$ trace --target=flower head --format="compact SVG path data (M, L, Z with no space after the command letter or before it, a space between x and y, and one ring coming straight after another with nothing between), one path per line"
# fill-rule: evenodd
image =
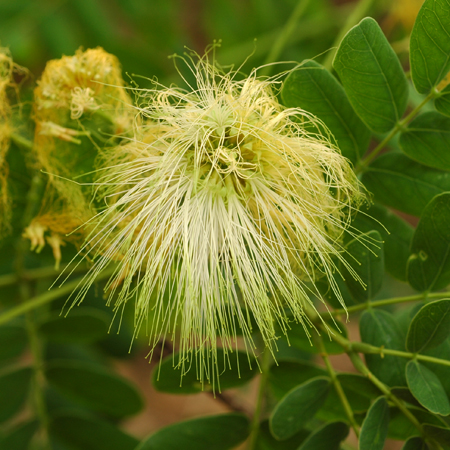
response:
M118 311L133 299L137 330L145 323L152 349L161 337L170 333L180 351L180 366L186 368L196 360L200 379L209 373L208 360L214 366L218 344L230 352L237 346L236 334L243 334L246 350L253 351L252 323L256 323L266 344L273 350L276 337L276 322L285 331L289 327L286 307L308 333L311 325L305 313L305 307L314 307L310 299L315 281L322 276L328 277L334 290L338 291L332 280L336 259L343 259L341 244L344 231L348 228L352 211L363 199L358 182L348 162L326 136L310 132L319 120L304 111L279 105L275 93L276 79L257 79L257 71L239 81L237 72L223 72L204 57L190 66L197 83L188 89L159 87L142 93L141 113L147 120L136 130L136 137L127 144L108 149L98 167L98 178L95 182L97 197L105 206L89 224L90 233L82 250L95 262L75 302L80 300L97 275L112 260L118 264L106 288Z

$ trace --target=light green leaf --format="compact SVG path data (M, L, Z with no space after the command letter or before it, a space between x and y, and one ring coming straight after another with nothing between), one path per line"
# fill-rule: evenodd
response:
M45 372L46 377L49 383L72 400L95 411L102 412L117 417L122 417L134 414L140 411L143 405L142 399L138 391L125 379L95 365L78 361L54 361L47 366Z
M214 448L216 450L227 450L235 447L247 438L249 431L249 421L244 415L238 414L226 414L220 415L204 417L197 419L177 423L161 429L142 442L135 450L209 450Z
M374 204L367 210L363 210L362 213L358 214L352 222L352 226L365 233L375 229L379 232L384 243L383 248L385 256L384 260L386 269L392 276L402 281L406 281L406 267L410 252L410 245L414 230L409 224L383 206L378 204Z
M17 413L21 408L27 398L32 376L32 369L27 367L6 373L0 376L0 423L6 421Z
M425 1L417 16L411 35L410 48L410 56L411 74L414 85L419 93L425 94L438 85L450 70L450 6L447 0L425 0Z
M56 436L72 450L134 450L138 444L138 440L131 436L123 432L111 423L90 416L86 414L72 412L56 416L49 424L50 434Z
M438 346L444 342L450 334L450 299L443 299L424 305L414 317L409 328L407 338L407 347L408 351L415 353L421 352Z
M364 312L361 317L359 325L360 329L361 340L366 343L379 347L383 347L396 350L404 350L404 338L393 315L385 311L381 310L372 309ZM406 360L398 357L387 355L366 354L365 359L369 368L374 374L379 379L390 386L406 386L405 372Z
M450 414L450 402L441 383L435 374L425 366L416 361L409 361L406 367L406 377L408 385L412 393L419 403L433 413L445 416Z
M348 263L364 284L363 286L360 281L354 278L347 267L343 266L342 271L347 287L355 300L360 303L371 299L378 293L382 286L384 275L384 261L383 244L382 239L378 231L373 230L349 242L346 246L346 252L345 257Z
M380 397L372 404L362 425L359 441L359 450L383 450L385 441L388 433L389 417L389 407L385 397Z
M408 261L407 271L409 283L412 287L420 292L442 289L450 283L450 193L445 193L435 196L424 210L422 216L414 234L411 247L411 255Z
M430 111L422 114L415 118L403 132L400 136L399 143L404 153L414 160L427 166L444 170L450 170L450 118L444 116L434 111Z
M428 450L428 447L421 437L413 437L409 439L408 440L402 448L402 450Z
M347 424L342 422L333 422L324 425L316 431L311 434L302 444L297 450L339 450L341 441L343 441L347 436L349 432L349 428Z
M24 351L28 343L27 333L24 327L15 325L5 325L0 327L0 361L20 356Z
M376 21L371 18L365 18L348 32L341 43L332 65L338 74L353 107L356 112L369 128L378 133L384 133L390 131L396 124L402 116L407 106L408 94L408 85L403 70L397 57Z
M217 372L212 374L211 384L207 383L202 384L198 379L197 374L195 370L190 370L182 376L182 372L173 366L179 361L179 354L170 355L163 360L160 366L155 367L153 374L152 381L155 388L160 391L175 394L190 394L214 390L224 390L243 385L249 381L255 376L260 373L255 358L242 351L238 351L225 354L222 349L217 349Z
M446 191L450 191L450 173L426 167L413 161L404 155L396 153L387 153L374 161L363 175L362 180L368 190L374 194L375 200L385 205L415 216L420 216L423 210L432 199L436 195Z
M289 438L302 429L307 421L311 420L323 404L327 396L330 386L330 379L323 377L319 377L310 380L292 390L277 404L270 417L270 426L272 434L278 439L283 440Z
M283 84L281 95L285 105L289 107L299 107L319 117L328 128L334 136L343 155L348 158L355 164L366 151L369 143L371 133L354 111L343 88L332 74L322 66L314 61L309 60L302 63L299 69L292 71Z
M89 343L106 337L111 320L110 320L107 314L95 308L84 307L82 310L72 310L68 316L61 316L57 313L52 315L43 323L41 323L38 330L41 335L52 342L65 343Z

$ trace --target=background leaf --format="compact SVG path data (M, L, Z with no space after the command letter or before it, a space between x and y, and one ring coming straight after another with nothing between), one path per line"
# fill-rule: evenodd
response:
M188 394L197 393L207 390L213 390L213 386L208 383L202 384L197 378L196 370L191 370L182 375L182 371L174 369L174 362L179 361L179 353L165 357L159 366L155 367L152 379L153 384L158 391L176 394ZM220 376L215 382L215 389L225 390L234 387L244 385L259 373L259 369L254 357L253 357L242 351L237 351L233 353L224 354L223 350L219 348L217 352L218 372Z
M112 416L119 417L131 415L140 411L143 405L142 399L138 391L131 385L129 381L95 365L78 361L54 361L47 366L45 372L48 382L74 401L80 404L88 407L95 411L103 412Z
M363 174L362 181L370 192L374 194L375 200L385 205L415 216L420 216L425 207L436 195L446 191L450 191L450 173L426 167L413 161L402 154L394 153L387 153L376 159Z
M373 404L369 410L365 419L362 425L359 441L359 450L383 450L385 441L388 433L389 415L389 408L385 397L379 397Z
M316 412L318 411L324 402L328 393L330 385L329 379L324 377L319 377L308 381L292 390L277 404L270 417L270 426L272 433L276 438L281 440L288 439L302 429L307 421L311 420Z
M450 35L448 31L450 28L450 10L448 0L426 0L418 14L412 31L410 43L410 59L412 79L416 88L419 93L426 94L444 78L450 69Z
M83 414L68 413L56 416L51 421L49 426L51 435L56 436L64 443L68 444L70 450L134 450L138 443L137 439L123 432L111 423Z
M27 422L20 424L0 438L0 448L7 450L28 450L30 442L33 437L38 429L39 425L38 420L32 420Z
M414 234L411 247L411 255L408 262L407 270L409 283L412 287L420 292L442 289L450 283L450 192L435 196L427 206L423 212L422 216Z
M359 213L352 222L352 226L365 233L374 230L379 232L383 241L384 260L386 270L394 277L402 281L406 281L406 267L410 252L410 244L414 230L409 224L380 204L373 204L370 208Z
M209 450L213 448L216 450L227 450L235 447L246 439L248 435L249 422L245 416L238 414L223 414L225 415L210 416L177 423L161 429L141 443L136 450Z
M24 403L27 397L32 377L32 369L27 367L12 371L0 376L0 423L5 421L10 418L20 410Z
M319 117L329 129L337 141L339 148L344 156L348 158L355 164L367 150L371 133L354 111L343 88L333 75L321 65L311 59L302 63L299 69L291 72L284 82L281 94L284 104L289 107L299 107Z
M407 106L408 94L407 82L403 70L397 57L376 21L371 18L365 18L356 26L349 31L341 43L334 59L333 66L338 74L353 107L360 117L370 129L381 134L390 131L396 124L402 116Z
M433 348L438 346L446 340L450 334L450 299L443 299L424 305L414 317L410 325L407 336L406 346L409 351L415 353L421 352L424 350Z
M16 357L20 356L24 351L28 343L28 339L26 331L23 326L13 325L5 325L0 327L0 360L5 360Z
M416 361L409 361L406 367L406 377L408 385L412 393L419 403L433 413L445 416L450 414L450 403L443 387L436 375L426 367Z
M347 262L360 278L364 285L358 280L354 278L347 267L343 266L342 271L347 286L354 299L358 302L364 302L371 299L378 293L382 286L384 275L384 256L382 239L378 231L373 230L349 242L346 246L347 253L345 255Z
M430 111L417 116L400 135L399 143L404 153L414 160L429 167L445 170L450 170L450 118L443 115L435 111Z
M408 440L402 448L402 450L428 450L428 446L427 445L423 439L419 437L413 437L409 439Z

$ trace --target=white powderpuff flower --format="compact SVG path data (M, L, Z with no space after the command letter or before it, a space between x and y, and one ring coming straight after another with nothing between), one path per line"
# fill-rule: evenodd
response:
M255 69L248 78L238 80L238 71L222 71L205 57L186 61L196 78L196 85L185 89L159 86L142 94L141 114L148 120L137 130L135 139L124 145L107 150L99 166L95 195L105 205L88 225L90 232L81 251L94 262L74 303L80 302L98 274L112 261L116 262L115 271L105 290L118 312L132 299L134 304L136 331L144 324L150 339L151 353L160 339L169 334L179 350L180 360L176 362L184 372L195 362L200 381L214 377L218 345L230 353L240 344L253 353L252 324L256 324L266 345L274 352L277 322L284 332L289 328L288 314L303 325L308 336L312 325L304 310L315 307L310 299L315 293L314 282L326 276L338 297L343 300L333 279L337 260L344 263L342 241L344 231L349 231L351 216L365 197L349 163L327 137L310 131L324 128L317 118L300 109L281 106L275 95L276 79L258 79Z

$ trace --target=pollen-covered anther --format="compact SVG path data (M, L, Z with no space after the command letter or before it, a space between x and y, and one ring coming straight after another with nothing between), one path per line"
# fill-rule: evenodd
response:
M78 119L82 116L85 111L93 111L100 108L100 105L97 104L95 99L93 95L94 91L90 88L82 88L78 86L72 90L72 98L70 106L71 114L71 119Z
M37 123L38 134L45 136L50 136L55 137L59 139L77 144L81 144L81 140L76 138L76 136L86 136L88 132L76 130L71 128L63 127L53 122L49 121L45 121Z

